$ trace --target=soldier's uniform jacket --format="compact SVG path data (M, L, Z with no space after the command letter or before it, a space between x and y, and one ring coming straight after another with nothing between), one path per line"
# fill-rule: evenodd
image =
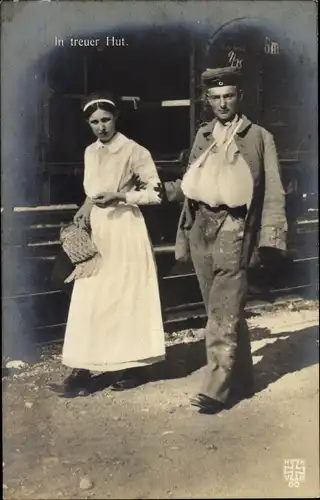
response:
M281 179L277 154L273 136L265 129L253 123L242 114L243 122L234 138L241 154L249 166L253 179L253 197L246 218L241 260L241 265L247 267L255 247L270 247L281 250L286 250L286 244L287 224L285 210L285 195ZM165 184L168 201L184 201L177 232L175 254L177 259L187 259L189 254L189 232L192 226L195 215L192 201L184 198L180 185L181 180ZM210 122L202 124L197 132L189 158L189 165L200 156L213 141L212 132L217 119Z

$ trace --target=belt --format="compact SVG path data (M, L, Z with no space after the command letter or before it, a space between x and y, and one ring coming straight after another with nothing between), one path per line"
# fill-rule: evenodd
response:
M236 218L240 218L245 219L247 214L247 207L248 206L244 205L238 207L234 207L232 208L226 205L221 205L214 207L212 207L204 203L200 202L197 203L199 209L204 208L209 211L215 213L223 212L224 211Z

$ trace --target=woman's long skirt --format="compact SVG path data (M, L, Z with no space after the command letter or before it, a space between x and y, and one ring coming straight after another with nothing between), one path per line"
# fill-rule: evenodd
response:
M165 343L158 284L155 262L144 219L138 207L123 205L102 209L94 206L91 215L92 239L102 257L102 266L98 273L92 277L75 280L68 317L62 356L63 364L73 368L80 368L95 371L115 371L152 364L163 360L165 355Z

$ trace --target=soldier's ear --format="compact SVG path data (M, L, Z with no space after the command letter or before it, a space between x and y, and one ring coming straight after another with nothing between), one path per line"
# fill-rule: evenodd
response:
M243 99L243 93L242 89L238 89L238 97L240 103Z

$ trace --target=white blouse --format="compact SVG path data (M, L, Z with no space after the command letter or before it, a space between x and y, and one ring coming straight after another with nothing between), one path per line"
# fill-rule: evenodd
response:
M99 139L87 147L85 151L84 162L85 166L84 171L84 189L87 196L92 198L103 192L119 192L126 193L126 203L134 205L155 204L160 204L162 200L162 184L159 178L155 164L149 151L142 146L118 132L108 143L102 143Z

